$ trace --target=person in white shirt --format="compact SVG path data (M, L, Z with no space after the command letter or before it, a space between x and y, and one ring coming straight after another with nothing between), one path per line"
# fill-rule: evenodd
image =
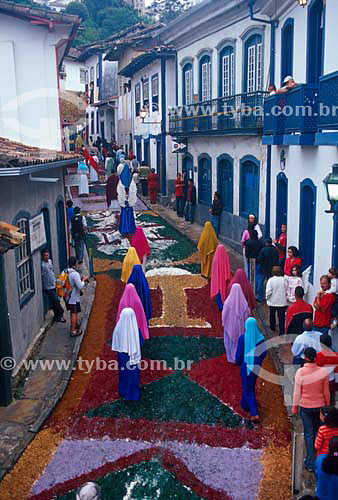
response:
M304 361L304 352L306 348L311 347L315 349L317 353L321 351L320 338L322 334L319 332L313 330L313 320L309 318L304 320L303 326L305 331L300 335L297 336L295 340L291 349L294 357L293 363L302 365Z
M78 325L78 314L81 310L80 304L81 290L84 288L85 284L89 282L89 278L88 277L82 280L79 273L76 269L77 259L73 256L71 256L68 261L68 278L71 289L67 302L67 308L70 312L71 318L71 330L70 335L73 337L80 335L82 333Z
M287 283L282 275L281 268L278 266L274 266L272 269L272 277L268 280L266 288L266 298L270 311L270 329L275 332L276 328L276 311L278 315L279 331L279 335L283 335L285 332L285 316L287 304Z

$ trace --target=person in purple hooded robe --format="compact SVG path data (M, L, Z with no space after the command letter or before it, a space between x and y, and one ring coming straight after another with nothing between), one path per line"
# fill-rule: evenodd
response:
M245 322L250 315L250 310L246 299L240 285L235 283L232 287L229 295L224 303L222 313L222 323L224 330L224 343L228 362L235 363L235 361L238 339L244 332L245 326Z

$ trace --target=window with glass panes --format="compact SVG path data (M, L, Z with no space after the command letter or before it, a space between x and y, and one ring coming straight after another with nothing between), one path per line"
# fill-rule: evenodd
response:
M209 55L202 58L200 65L200 86L201 84L200 93L200 98L202 102L207 101L211 99L211 61Z
M94 67L91 67L90 70L90 82L94 82L95 75L94 74Z
M18 290L20 303L22 303L28 296L34 292L33 280L32 265L32 258L30 250L29 235L29 223L27 218L22 218L15 224L19 227L19 232L26 234L26 238L23 243L16 248L15 253L16 258L17 280Z
M221 53L221 97L228 97L234 95L235 91L234 86L234 52L232 47L226 47Z
M149 80L148 78L143 81L143 106L146 107L149 105Z
M245 91L249 93L262 90L263 84L263 72L262 61L263 55L262 50L262 37L259 35L254 35L249 38L246 44L246 58L245 62L246 82L246 87Z
M185 70L184 75L184 104L189 105L193 103L193 77L192 68L189 64L189 68Z
M87 83L86 78L86 70L84 68L80 68L80 82L81 84L85 84Z
M159 107L159 79L158 74L154 75L153 75L151 80L152 90L152 111L158 111Z
M139 116L140 114L140 107L141 102L140 89L140 83L139 83L135 85L135 112L136 116Z

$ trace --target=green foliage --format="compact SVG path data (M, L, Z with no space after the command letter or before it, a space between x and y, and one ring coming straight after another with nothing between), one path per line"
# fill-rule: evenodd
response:
M164 23L168 23L190 8L192 4L191 0L156 0L152 3L152 7L160 14L160 21Z
M121 0L77 0L69 4L65 10L66 13L78 15L83 21L77 37L73 45L77 46L86 45L98 40L102 40L109 37L118 32L134 24L143 20L135 9Z
M71 1L67 6L64 12L68 14L70 14L75 15L79 17L83 20L87 20L89 17L89 13L87 7L84 3L76 1Z

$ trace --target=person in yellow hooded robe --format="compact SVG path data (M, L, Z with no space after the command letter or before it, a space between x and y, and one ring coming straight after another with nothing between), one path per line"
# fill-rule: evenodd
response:
M130 275L132 271L134 265L141 265L141 263L136 250L134 247L130 247L123 261L122 267L122 271L121 280L125 283L127 283Z
M218 244L216 234L210 221L205 223L204 228L201 234L197 247L201 254L201 275L206 278L210 277L213 258L215 252Z

